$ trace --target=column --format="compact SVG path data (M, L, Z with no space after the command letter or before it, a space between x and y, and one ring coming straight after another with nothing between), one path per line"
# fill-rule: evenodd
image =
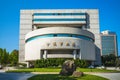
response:
M81 51L79 51L79 59L81 59Z
M73 55L74 61L76 59L77 55L77 51L75 50L73 51Z
M86 30L85 26L83 24L82 29L85 30Z
M34 24L34 30L38 29L37 28Z
M44 50L44 59L47 59L47 50Z
M29 62L26 62L27 66L28 69L30 67Z
M34 24L32 27L32 31L37 29L37 28Z

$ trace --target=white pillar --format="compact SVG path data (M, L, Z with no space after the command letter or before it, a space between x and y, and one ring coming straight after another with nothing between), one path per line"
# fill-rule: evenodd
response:
M74 59L76 59L77 55L77 51L75 49L73 52Z
M81 50L79 53L79 59L81 59Z
M83 24L82 29L85 30L86 30L85 26Z
M29 62L26 62L27 66L28 69L29 67Z
M44 59L47 59L47 50L44 50Z
M34 30L38 29L37 28L34 24Z

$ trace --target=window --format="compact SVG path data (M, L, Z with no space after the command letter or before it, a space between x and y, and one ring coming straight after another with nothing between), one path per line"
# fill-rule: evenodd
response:
M41 38L47 38L60 37L72 37L81 39L86 40L93 42L94 42L94 39L90 38L86 36L73 34L46 34L44 35L40 35L32 37L26 40L26 42L30 42L29 41ZM106 46L104 47L109 46L114 46L114 44L111 44L105 43L105 45L101 47L103 47ZM103 43L104 43L104 42L103 41ZM112 43L112 42L111 41L111 43Z
M70 37L70 34L57 34L58 37Z

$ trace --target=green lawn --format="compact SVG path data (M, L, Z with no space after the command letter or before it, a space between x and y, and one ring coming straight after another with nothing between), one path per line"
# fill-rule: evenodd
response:
M23 69L13 70L5 71L8 72L60 72L61 69L59 68L29 68L27 69Z
M86 72L120 72L120 71L112 70L99 69L94 68L96 69L84 68L77 68L77 71Z
M60 72L61 68L32 68L30 69L25 69L11 70L5 72ZM83 68L77 68L77 71L88 72L120 72L120 71L112 70L99 69L95 69Z
M94 75L90 75L86 74L84 76L76 78L77 77L67 76L61 76L57 74L39 74L41 75L36 75L30 78L27 79L30 80L108 80L108 79L100 77Z

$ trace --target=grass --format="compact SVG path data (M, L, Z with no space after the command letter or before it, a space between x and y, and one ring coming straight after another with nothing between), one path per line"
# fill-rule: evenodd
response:
M115 70L111 70L101 69L93 68L95 69L85 68L77 68L77 71L86 72L120 72L120 71Z
M5 71L8 72L60 72L61 69L59 68L29 68L27 69L23 69L13 70Z
M25 69L11 70L5 72L60 72L61 68L30 68L32 69L28 68L30 69ZM112 70L99 69L95 69L85 68L77 68L77 71L88 72L120 72L120 71Z
M36 75L30 78L27 79L30 80L108 80L108 79L100 77L94 75L90 75L86 74L84 76L80 77L76 78L78 77L66 76L61 76L57 74L38 74L40 75Z

